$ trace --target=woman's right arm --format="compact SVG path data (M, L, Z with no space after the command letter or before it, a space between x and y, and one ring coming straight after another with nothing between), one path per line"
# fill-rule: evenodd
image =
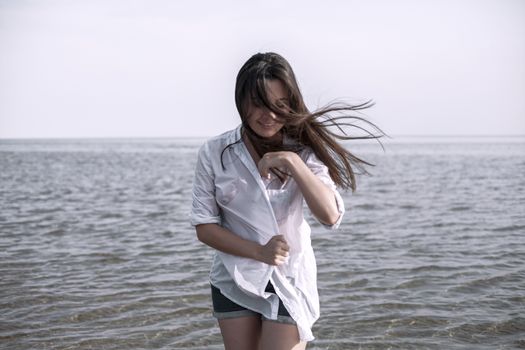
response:
M228 254L252 259L260 261L270 265L281 265L285 260L288 255L289 248L283 236L279 235L273 236L265 246L243 238L222 227L217 224L211 223L209 224L201 224L196 226L196 230L197 236L200 241L213 248Z

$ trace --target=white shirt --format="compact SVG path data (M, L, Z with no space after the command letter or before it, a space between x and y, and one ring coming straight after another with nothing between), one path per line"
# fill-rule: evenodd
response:
M241 124L235 129L224 133L207 141L199 150L193 186L193 201L190 220L192 225L216 223L245 239L264 245L275 235L283 234L290 248L289 255L284 264L275 267L252 259L231 255L216 250L210 274L210 283L220 289L222 294L239 305L262 314L269 319L277 319L279 296L291 317L296 321L301 341L309 341L314 339L311 328L319 316L319 301L317 289L317 269L310 237L311 230L303 215L303 196L296 182L290 176L283 185L275 176L268 181L262 178L253 159L242 141L227 148L222 155L223 168L221 164L221 153L226 146L241 139ZM305 148L299 155L314 174L333 190L340 215L338 221L332 226L323 225L328 228L335 229L340 225L344 212L344 203L331 178L326 167L309 148ZM264 291L269 281L273 284L277 295Z

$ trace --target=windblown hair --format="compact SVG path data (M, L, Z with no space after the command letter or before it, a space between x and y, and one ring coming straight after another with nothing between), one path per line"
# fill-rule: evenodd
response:
M235 97L236 106L241 118L244 131L261 158L266 152L279 151L292 151L297 153L306 147L310 147L317 157L328 167L330 176L336 185L344 189L350 188L355 192L356 184L354 167L363 173L368 174L364 165L374 165L355 156L337 141L339 140L374 139L378 140L385 135L376 125L354 114L373 105L371 101L356 105L352 105L340 102L332 103L313 112L309 111L305 104L293 71L289 63L281 55L271 52L254 54L241 68L236 78ZM281 131L294 142L287 146L281 142L271 141L256 134L250 127L248 123L248 113L250 105L261 106L275 113L285 123ZM288 104L272 103L268 95L268 81L276 79L283 83L288 95ZM351 136L345 131L347 127L356 129L365 135L357 136ZM373 128L377 134L368 131L366 127L358 124L364 124ZM227 146L223 151L234 144L242 140L238 141Z

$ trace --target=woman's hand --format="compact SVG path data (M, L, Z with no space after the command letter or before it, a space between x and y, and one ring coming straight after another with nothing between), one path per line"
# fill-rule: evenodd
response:
M261 176L269 178L271 168L284 169L287 174L291 175L299 187L308 206L314 215L323 223L330 226L336 223L340 216L335 197L334 192L317 177L308 167L298 154L293 152L285 151L279 152L269 152L265 154L258 164L258 169Z
M276 235L271 238L265 245L261 247L258 260L267 264L272 265L280 265L284 263L286 258L289 254L289 247L283 235Z
M279 152L268 152L262 157L258 163L258 170L262 177L266 178L270 178L271 168L276 168L282 170L287 171L293 162L293 158L298 156L297 154L292 152L286 151Z

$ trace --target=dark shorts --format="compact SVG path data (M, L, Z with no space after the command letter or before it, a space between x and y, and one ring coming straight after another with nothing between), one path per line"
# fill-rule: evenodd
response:
M277 320L271 320L254 311L243 307L237 304L223 295L219 289L212 285L211 286L211 290L214 316L218 319L235 318L237 317L254 316L260 317L264 321L271 321L295 325L296 323L288 312L280 299L279 300L278 316ZM267 292L276 294L276 293L272 284L269 282L265 290Z

